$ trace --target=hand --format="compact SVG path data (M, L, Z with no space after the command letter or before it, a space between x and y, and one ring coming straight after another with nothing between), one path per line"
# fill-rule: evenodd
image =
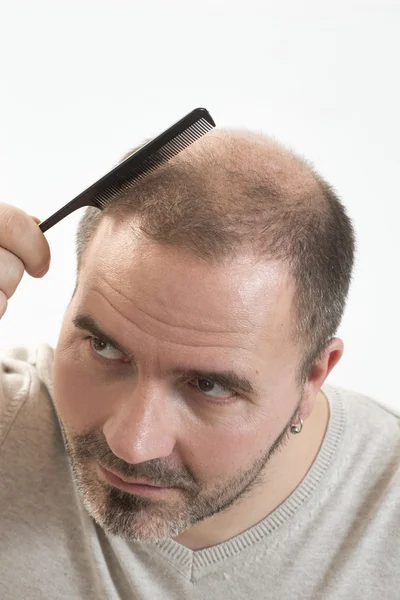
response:
M47 240L38 226L40 220L27 214L23 211L13 206L0 202L0 319L6 311L9 299L14 293L20 282L25 270L30 275L37 278L42 277L47 273L50 265L50 250Z

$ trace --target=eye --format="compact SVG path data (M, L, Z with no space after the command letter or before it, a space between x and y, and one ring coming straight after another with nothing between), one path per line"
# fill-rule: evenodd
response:
M99 339L94 337L90 337L89 340L94 353L98 355L107 360L123 362L128 362L127 357L120 351L113 346L110 342Z
M208 379L199 378L196 380L196 387L205 395L221 399L228 399L237 394L235 392L219 384L212 380Z

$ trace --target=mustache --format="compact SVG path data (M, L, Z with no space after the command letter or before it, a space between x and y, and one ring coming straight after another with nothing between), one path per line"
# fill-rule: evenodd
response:
M189 469L178 469L171 470L162 460L157 458L149 461L135 464L127 463L122 459L113 454L108 445L103 434L93 430L88 432L77 434L72 434L72 444L67 438L66 441L70 453L76 461L82 463L89 462L94 460L100 463L104 468L116 471L126 478L136 478L145 480L164 487L179 487L195 493L199 491L200 487L197 482L194 476Z

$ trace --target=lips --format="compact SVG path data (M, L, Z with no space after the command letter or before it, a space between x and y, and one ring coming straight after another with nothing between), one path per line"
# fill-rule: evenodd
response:
M129 482L122 478L114 472L104 468L97 462L96 468L102 480L115 487L133 494L157 495L176 490L178 488L168 487L162 487L135 481L129 481Z
M147 487L149 487L160 488L164 486L160 486L153 484L146 482L148 481L130 480L126 479L126 478L117 472L108 468L107 469L103 467L102 468L106 471L107 471L116 477L123 482L127 484L138 485L143 485Z

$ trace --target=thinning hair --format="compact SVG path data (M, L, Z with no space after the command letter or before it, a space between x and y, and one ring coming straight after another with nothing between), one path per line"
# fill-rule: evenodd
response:
M159 243L183 248L212 263L227 257L233 257L250 248L258 258L268 261L280 261L288 270L294 283L291 320L293 344L301 344L303 357L296 374L301 386L305 383L313 366L334 336L341 322L351 281L355 250L355 234L351 221L333 188L318 174L310 163L268 136L243 130L227 130L215 129L176 156L112 202L104 211L88 207L79 225L77 235L77 259L78 275L86 251L104 215L125 221L133 218L143 235Z

